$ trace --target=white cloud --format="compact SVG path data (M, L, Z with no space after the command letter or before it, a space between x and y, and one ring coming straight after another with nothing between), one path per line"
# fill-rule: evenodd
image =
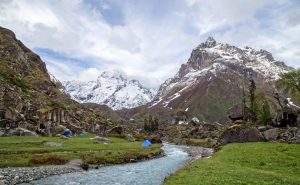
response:
M79 80L83 81L96 80L98 76L99 76L101 72L98 69L94 68L90 68L86 69L80 72L79 76Z
M0 4L0 25L12 29L20 39L32 48L45 48L62 53L67 57L80 59L81 63L73 63L70 67L70 61L55 58L55 56L43 56L46 60L49 71L55 75L61 80L80 78L86 80L93 79L101 71L114 68L124 71L128 76L138 78L149 86L156 86L175 73L182 63L186 61L192 49L209 35L214 35L217 39L241 46L247 45L264 48L273 52L276 57L286 60L288 64L299 67L300 54L299 47L300 40L298 36L300 32L299 23L299 4L291 1L255 0L189 0L183 1L179 0L153 1L120 1L122 0L100 2L77 0L60 1L56 0L2 0ZM114 25L108 19L115 15L117 10L120 17L122 24ZM103 11L108 11L109 15L104 15Z

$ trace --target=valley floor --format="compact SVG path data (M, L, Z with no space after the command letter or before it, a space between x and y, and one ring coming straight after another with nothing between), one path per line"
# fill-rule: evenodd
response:
M87 135L89 136L78 137L80 136L67 139L63 139L58 137L30 137L26 136L8 137L0 137L0 167L18 167L31 166L50 165L54 164L57 165L64 164L74 159L81 159L84 163L97 165L104 164L117 164L150 158L161 154L162 150L160 145L156 144L147 149L143 149L140 142L130 142L121 138L108 138L112 141L109 143L98 143L90 138L94 136Z
M74 137L67 139L56 137L31 137L27 136L5 137L0 137L0 184L14 184L26 182L43 178L53 175L82 171L81 164L89 164L95 167L111 164L117 164L137 161L145 159L148 159L159 156L163 153L160 144L155 144L146 149L143 149L140 141L130 142L125 139L113 137L109 138L110 142L106 143L98 142L92 139L95 135L88 135L81 137Z
M244 185L248 184L255 185L280 185L284 184L291 185L300 185L300 144L269 143L240 143L238 144L229 144L225 146L212 157L210 158L197 160L190 165L172 175L165 180L165 185L226 185L239 184Z

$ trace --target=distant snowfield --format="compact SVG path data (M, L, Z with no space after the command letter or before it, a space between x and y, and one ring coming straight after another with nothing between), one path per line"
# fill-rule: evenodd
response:
M130 80L124 75L120 72L116 71L105 71L99 76L97 80L93 81L86 82L76 81L69 81L63 82L66 91L70 94L73 99L81 103L92 103L103 104L108 106L115 110L118 110L124 108L133 108L138 106L143 105L151 101L156 91L147 88L140 84L140 82L136 80Z

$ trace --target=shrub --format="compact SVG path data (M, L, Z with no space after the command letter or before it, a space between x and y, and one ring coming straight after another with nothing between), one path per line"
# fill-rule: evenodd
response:
M32 158L29 162L30 164L39 165L60 165L64 164L68 162L69 161L62 156L57 155L53 154L42 154L40 155L33 155Z

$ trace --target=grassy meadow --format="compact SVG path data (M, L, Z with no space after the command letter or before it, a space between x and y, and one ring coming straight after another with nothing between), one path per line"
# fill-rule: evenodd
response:
M291 185L300 185L300 144L269 143L238 143L236 144L229 144L225 146L212 157L210 158L197 160L190 165L180 170L166 179L164 185L234 185L284 185L282 184Z
M93 136L75 137L68 139L64 139L57 137L39 137L18 136L14 137L0 137L0 167L34 166L43 165L60 164L64 164L73 159L82 159L85 163L92 164L116 164L129 162L133 159L137 160L151 157L160 153L162 148L159 144L155 144L147 149L143 149L140 142L130 142L121 138L109 138L112 142L107 144L102 143L98 143L90 139ZM55 146L49 146L49 142L53 144Z

